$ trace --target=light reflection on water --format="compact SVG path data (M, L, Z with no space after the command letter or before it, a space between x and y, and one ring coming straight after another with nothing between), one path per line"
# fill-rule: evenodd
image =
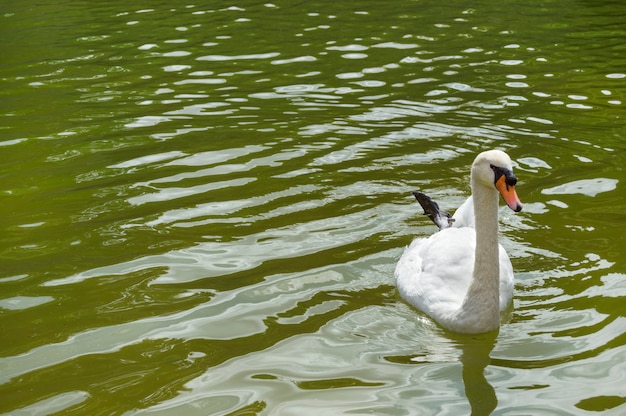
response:
M2 332L11 335L0 357L2 412L38 413L65 410L88 414L106 409L118 414L305 414L334 413L423 414L585 414L589 411L623 412L624 336L626 327L621 299L626 295L621 248L624 222L621 119L624 83L617 38L625 37L621 17L608 5L567 11L549 1L540 15L533 5L475 4L471 9L425 2L390 6L364 2L358 4L251 4L211 10L194 5L132 10L120 2L63 9L48 3L3 13L8 38L1 78L6 82L2 151L13 156L0 163L6 232L3 237L0 312ZM501 210L502 243L510 253L516 270L515 307L498 333L465 338L445 332L397 298L392 277L395 261L413 236L434 232L407 193L418 187L430 193L446 210L458 206L468 194L468 167L476 153L486 147L502 147L514 157L525 209L520 215ZM533 26L519 16L534 16Z

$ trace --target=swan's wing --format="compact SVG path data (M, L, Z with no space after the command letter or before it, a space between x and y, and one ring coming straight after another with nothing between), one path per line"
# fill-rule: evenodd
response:
M474 206L473 197L469 196L463 204L461 204L452 217L454 221L453 227L466 227L475 228Z
M474 264L475 231L470 228L448 228L434 234L426 239L415 239L404 252L397 264L395 272L396 284L400 295L409 303L426 313L439 322L446 320L460 308L470 283Z
M449 213L440 209L438 204L429 197L422 193L417 191L413 191L412 193L423 209L425 214L437 225L440 230L448 228L452 226L454 221L455 221Z

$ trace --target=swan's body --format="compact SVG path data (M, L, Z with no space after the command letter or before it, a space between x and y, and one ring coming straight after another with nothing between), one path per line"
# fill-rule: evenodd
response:
M472 196L459 208L450 220L447 213L439 211L437 204L422 194L415 194L429 216L442 229L428 238L417 238L407 247L396 266L395 275L398 291L405 300L430 316L442 326L452 331L464 333L482 333L497 329L500 324L500 312L511 303L513 288L513 268L505 251L498 243L498 191L502 194L509 207L517 212L523 209L514 188L517 179L513 176L511 159L504 152L493 150L479 154L473 163L471 177Z

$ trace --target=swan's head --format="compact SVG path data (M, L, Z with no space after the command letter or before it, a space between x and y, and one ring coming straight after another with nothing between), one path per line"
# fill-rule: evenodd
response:
M480 153L476 158L472 166L472 178L480 184L490 188L495 186L502 196L507 205L514 211L518 212L522 210L522 204L516 193L515 187L517 179L513 172L513 168L511 159L505 152L498 150L490 150Z

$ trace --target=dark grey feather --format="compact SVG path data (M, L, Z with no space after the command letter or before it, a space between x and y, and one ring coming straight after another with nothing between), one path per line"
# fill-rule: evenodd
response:
M418 191L413 191L412 193L423 209L425 214L437 225L440 230L451 227L454 222L454 220L451 215L451 214L445 211L441 210L436 202L426 195Z

